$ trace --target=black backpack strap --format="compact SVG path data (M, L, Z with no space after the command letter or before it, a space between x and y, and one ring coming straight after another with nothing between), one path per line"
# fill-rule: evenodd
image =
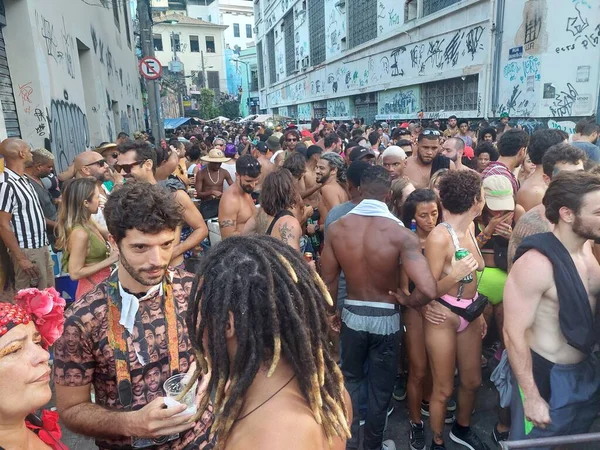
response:
M281 210L281 211L277 213L271 222L265 234L270 236L275 225L277 221L281 218L285 216L294 216L290 211L286 210Z

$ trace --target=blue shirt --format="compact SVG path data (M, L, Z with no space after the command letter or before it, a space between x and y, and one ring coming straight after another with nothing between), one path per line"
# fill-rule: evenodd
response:
M595 161L596 163L600 163L600 147L591 143L583 141L576 141L571 144L582 150L586 153L589 159Z

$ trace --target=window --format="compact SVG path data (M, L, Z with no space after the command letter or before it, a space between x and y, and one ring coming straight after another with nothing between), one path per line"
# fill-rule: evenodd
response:
M256 91L259 89L258 76L258 69L255 68L250 70L250 90L252 91Z
M189 36L190 42L190 51L193 52L200 52L199 38L196 36L191 35Z
M258 78L258 85L259 89L263 87L264 86L265 74L265 66L263 62L263 52L262 41L257 43L256 47L257 51Z
M417 0L407 0L406 4L405 5L405 22L416 19L417 17Z
M120 32L119 8L118 1L118 0L112 0L112 6L114 17L115 24L119 30Z
M131 49L131 38L130 34L129 17L128 12L129 2L123 2L123 14L127 38L127 42L130 49Z
M373 39L377 37L377 25L378 5L377 0L349 0L348 16L349 20L348 25L348 37L349 43L348 47L352 48Z
M213 36L206 36L205 40L206 44L206 49L207 53L214 53L216 52L215 45L215 40Z
M233 26L234 37L240 37L240 27L238 23L234 23Z
M308 4L309 24L309 30L310 38L309 42L310 46L310 61L312 65L317 65L325 61L326 55L325 44L326 46L325 27L325 21L324 0L309 0Z
M459 2L461 0L423 0L423 16L427 16L450 6L454 4Z
M248 38L252 38L252 25L248 24L246 24L246 37Z
M174 53L175 52L181 51L180 39L180 35L176 33L171 33L170 35L171 49Z
M296 70L295 50L294 29L294 24L293 7L284 17L283 21L284 31L284 38L286 58L286 74L289 76L293 74Z
M154 50L157 51L163 51L163 46L162 35L160 34L154 34L153 37L153 42Z
M447 111L477 111L478 86L478 75L471 75L464 78L455 78L424 84L422 90L422 102L423 110L429 112L444 110Z
M269 81L271 85L277 81L276 65L275 58L275 53L274 32L272 29L267 35L267 50L269 70Z
M207 71L207 76L208 88L214 90L218 93L219 89L220 91L219 72L217 71Z

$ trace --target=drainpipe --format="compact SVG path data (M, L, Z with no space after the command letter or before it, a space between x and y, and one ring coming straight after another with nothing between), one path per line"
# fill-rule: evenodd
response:
M494 49L493 60L491 68L492 74L492 95L491 104L487 104L488 111L499 104L499 85L501 74L502 44L505 10L505 0L497 0L496 17L495 25L492 31L492 45ZM490 17L493 17L494 0L492 0L491 12ZM495 111L493 115L497 115Z

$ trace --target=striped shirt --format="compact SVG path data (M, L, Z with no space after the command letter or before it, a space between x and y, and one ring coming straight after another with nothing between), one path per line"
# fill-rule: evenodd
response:
M0 175L0 211L5 212L12 215L11 222L12 229L16 237L20 247L24 249L37 249L48 245L44 213L39 200L35 191L29 180L26 176L21 176L9 169L5 168L4 174Z
M513 195L516 196L519 186L517 179L504 163L497 161L492 161L486 168L482 173L482 179L485 179L490 176L495 175L501 175L507 177L510 181L512 185L513 189Z

